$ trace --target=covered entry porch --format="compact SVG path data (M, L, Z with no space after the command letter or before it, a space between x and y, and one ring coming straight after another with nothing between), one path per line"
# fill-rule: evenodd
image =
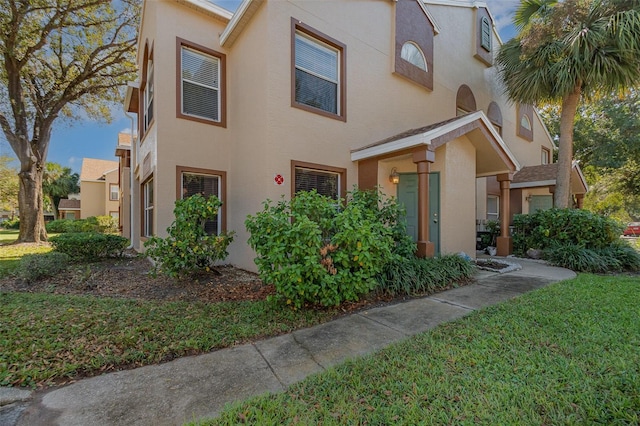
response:
M351 160L358 162L358 184L361 189L372 189L378 187L387 195L399 196L398 188L402 179L413 175L417 183L416 206L406 205L407 209L414 209L416 218L417 226L416 240L418 257L431 257L436 255L438 244L442 253L464 252L473 255L475 251L476 177L496 176L500 182L501 194L507 202L501 203L501 234L498 240L498 253L504 256L512 253L512 242L509 233L509 201L510 185L514 173L520 168L517 161L482 111L469 114L420 128L410 130L369 145L351 151ZM433 186L434 173L437 173L438 187ZM434 197L433 190L438 190L438 197ZM438 234L434 239L434 229ZM437 209L432 205L437 202Z

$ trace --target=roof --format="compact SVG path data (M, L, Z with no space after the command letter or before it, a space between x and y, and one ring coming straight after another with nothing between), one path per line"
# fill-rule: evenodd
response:
M130 133L120 132L118 135L118 146L130 146L131 144L131 135Z
M103 180L103 175L108 172L118 168L120 164L116 161L97 159L87 158L83 158L82 166L80 176L80 181L90 181Z
M511 188L527 188L556 185L558 167L558 163L551 163L553 164L540 165L523 167L521 170L515 173L511 184ZM588 190L588 186L579 166L577 161L572 162L571 193L577 194L586 193Z
M81 205L81 201L80 200L68 199L62 199L59 201L58 208L60 210L79 210Z
M476 149L476 176L479 177L514 172L520 168L520 164L508 148L487 117L481 110L475 112L418 128L409 130L351 151L351 160L355 161L399 155L408 150L413 150L428 147L429 150L434 150L450 141L462 136L466 136Z

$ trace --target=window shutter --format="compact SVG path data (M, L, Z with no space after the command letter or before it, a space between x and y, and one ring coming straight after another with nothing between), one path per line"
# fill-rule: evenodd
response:
M210 119L219 122L219 59L199 53L187 48L182 47L182 103L183 113Z
M481 47L488 51L491 51L491 43L492 40L491 35L491 25L489 19L485 17L482 17L481 24Z

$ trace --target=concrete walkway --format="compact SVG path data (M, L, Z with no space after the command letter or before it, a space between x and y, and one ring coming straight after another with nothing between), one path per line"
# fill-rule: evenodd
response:
M241 400L267 392L281 392L294 383L347 359L374 352L388 345L465 315L474 310L498 303L554 282L575 277L575 273L565 269L552 267L532 261L508 260L521 265L522 269L502 274L479 270L474 284L439 293L429 297L360 312L324 324L265 340L197 356L181 358L167 363L107 374L79 381L71 385L33 394L23 390L0 388L0 425L13 425L83 425L178 425L197 419L216 416L226 403Z

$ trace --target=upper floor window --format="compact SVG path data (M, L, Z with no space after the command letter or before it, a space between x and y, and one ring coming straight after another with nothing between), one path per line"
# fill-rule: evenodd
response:
M489 104L487 112L487 116L493 126L500 136L502 136L502 132L503 122L501 110L496 102L493 101Z
M414 42L408 41L403 44L401 52L401 58L423 70L427 72L427 68L426 61L424 55L418 46Z
M396 10L395 17L395 41L394 64L394 73L428 89L433 91L434 41L435 27L423 6L417 1L402 0L394 2Z
M480 32L481 30L480 37L480 43L481 47L487 51L491 51L492 47L491 27L491 23L487 17L482 17L481 19Z
M541 156L541 163L542 165L546 165L551 163L551 153L549 149L543 147L542 149Z
M462 84L459 88L457 92L456 99L456 116L461 116L477 110L476 101L472 91L466 84Z
M207 48L178 39L179 47L179 70L178 81L179 99L177 117L226 127L225 104L225 55Z
M523 104L519 104L517 108L517 135L529 141L533 141L533 113L534 113L532 105Z
M292 106L297 107L341 119L345 119L344 102L345 91L344 76L344 56L345 46L292 19L293 39Z
M109 198L111 201L115 201L119 200L119 188L117 184L111 184L109 185L110 189L110 194Z
M144 127L143 130L146 131L150 126L154 113L153 103L154 93L154 74L153 61L149 60L147 67L147 77L146 86L144 90L144 107L143 111L144 119L143 123Z

